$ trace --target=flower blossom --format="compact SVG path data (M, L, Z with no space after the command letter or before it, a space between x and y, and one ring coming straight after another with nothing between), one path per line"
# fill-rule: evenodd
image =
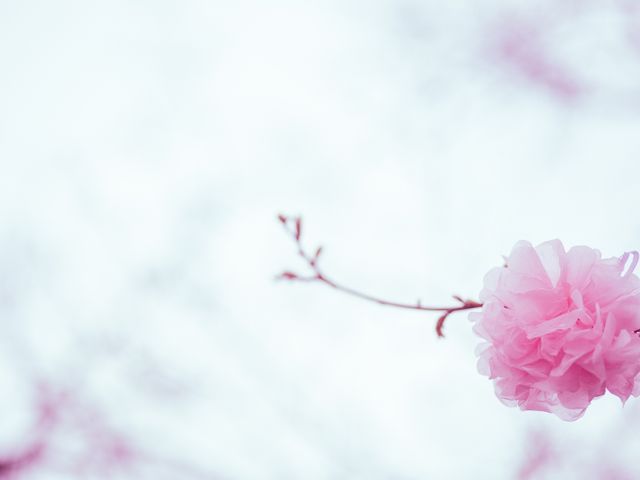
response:
M536 410L554 413L564 420L574 420L582 416L591 401L609 391L625 402L631 395L638 396L640 391L640 279L633 272L638 262L639 252L629 252L618 258L602 258L599 251L585 246L576 246L566 252L560 240L553 240L534 247L530 243L522 241L516 244L503 267L495 268L487 273L480 296L483 306L481 311L470 314L476 333L486 341L478 347L478 369L494 381L496 394L505 404L525 410Z

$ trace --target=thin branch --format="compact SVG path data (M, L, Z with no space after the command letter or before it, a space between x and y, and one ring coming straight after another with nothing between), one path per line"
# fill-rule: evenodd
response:
M305 262L313 274L305 276L289 271L284 271L276 279L304 282L317 282L349 295L384 306L430 312L443 312L436 322L436 332L439 337L444 337L443 330L444 324L448 316L455 312L483 307L481 303L471 300L466 300L456 295L452 296L461 305L444 307L423 306L419 300L415 303L405 303L390 301L368 294L340 284L326 276L319 268L319 260L322 253L322 247L317 248L313 254L309 254L302 245L302 219L298 217L289 217L281 214L277 217L296 245L298 254Z

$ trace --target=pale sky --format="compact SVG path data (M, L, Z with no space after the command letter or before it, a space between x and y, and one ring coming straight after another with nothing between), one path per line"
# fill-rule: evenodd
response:
M534 478L608 478L590 463L597 457L639 473L631 459L638 442L625 429L640 407L634 398L623 408L611 395L595 401L581 420L570 424L544 413L521 412L500 404L489 380L477 373L474 349L478 342L464 313L449 318L444 341L434 337L435 316L367 304L316 285L289 285L272 281L282 269L305 270L275 218L279 212L304 215L308 247L323 244L325 271L351 286L397 301L443 304L454 294L477 298L484 276L520 238L536 243L558 237L568 246L586 244L612 257L640 247L640 226L637 213L640 135L640 18L632 2L548 0L534 7L518 1L350 0L302 1L36 1L0 2L0 318L4 327L0 367L1 444L10 445L30 421L26 394L34 371L64 383L77 372L84 395L145 449L205 468L229 479L514 479L526 455L529 431L542 431L565 449L566 463ZM35 470L22 479L69 478Z

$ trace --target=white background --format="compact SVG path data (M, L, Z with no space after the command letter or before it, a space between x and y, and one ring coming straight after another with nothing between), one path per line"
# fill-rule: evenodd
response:
M0 321L3 325L0 385L1 445L10 445L29 422L28 394L32 372L65 382L70 369L81 372L83 394L148 450L190 462L232 479L512 479L531 450L529 431L541 431L561 447L563 459L536 478L619 478L602 473L609 463L634 472L634 432L625 430L639 404L632 398L624 409L611 395L595 401L581 420L568 424L549 415L506 408L494 396L491 382L476 372L474 348L478 342L464 313L449 318L444 341L435 338L433 316L367 304L317 285L283 284L272 280L283 269L305 270L275 217L278 212L304 215L306 245L324 245L323 269L341 282L396 301L448 304L453 293L476 298L484 275L521 238L537 243L559 237L567 247L584 243L612 256L640 247L638 204L640 128L640 51L634 46L635 10L617 2L546 2L533 8L524 2L406 0L238 1L67 1L0 1ZM582 87L570 99L497 51L503 31L525 25L539 30L535 50L571 74ZM59 478L43 469L23 478ZM89 362L107 344L110 358Z

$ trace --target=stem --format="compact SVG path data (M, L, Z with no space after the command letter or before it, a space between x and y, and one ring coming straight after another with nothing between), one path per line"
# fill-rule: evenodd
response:
M368 294L340 284L326 276L320 269L318 265L319 258L322 251L321 247L316 250L315 254L311 255L304 249L301 242L302 226L302 221L300 217L289 217L280 214L278 218L287 232L292 238L296 244L298 254L305 262L313 273L309 276L301 276L295 273L288 271L283 272L278 278L294 281L311 282L318 282L348 295L381 305L404 309L433 312L443 312L436 322L436 332L439 337L444 337L443 330L444 322L450 314L460 311L481 308L483 304L472 300L466 300L456 295L452 297L461 304L456 306L445 307L423 306L419 300L416 304L390 301Z

